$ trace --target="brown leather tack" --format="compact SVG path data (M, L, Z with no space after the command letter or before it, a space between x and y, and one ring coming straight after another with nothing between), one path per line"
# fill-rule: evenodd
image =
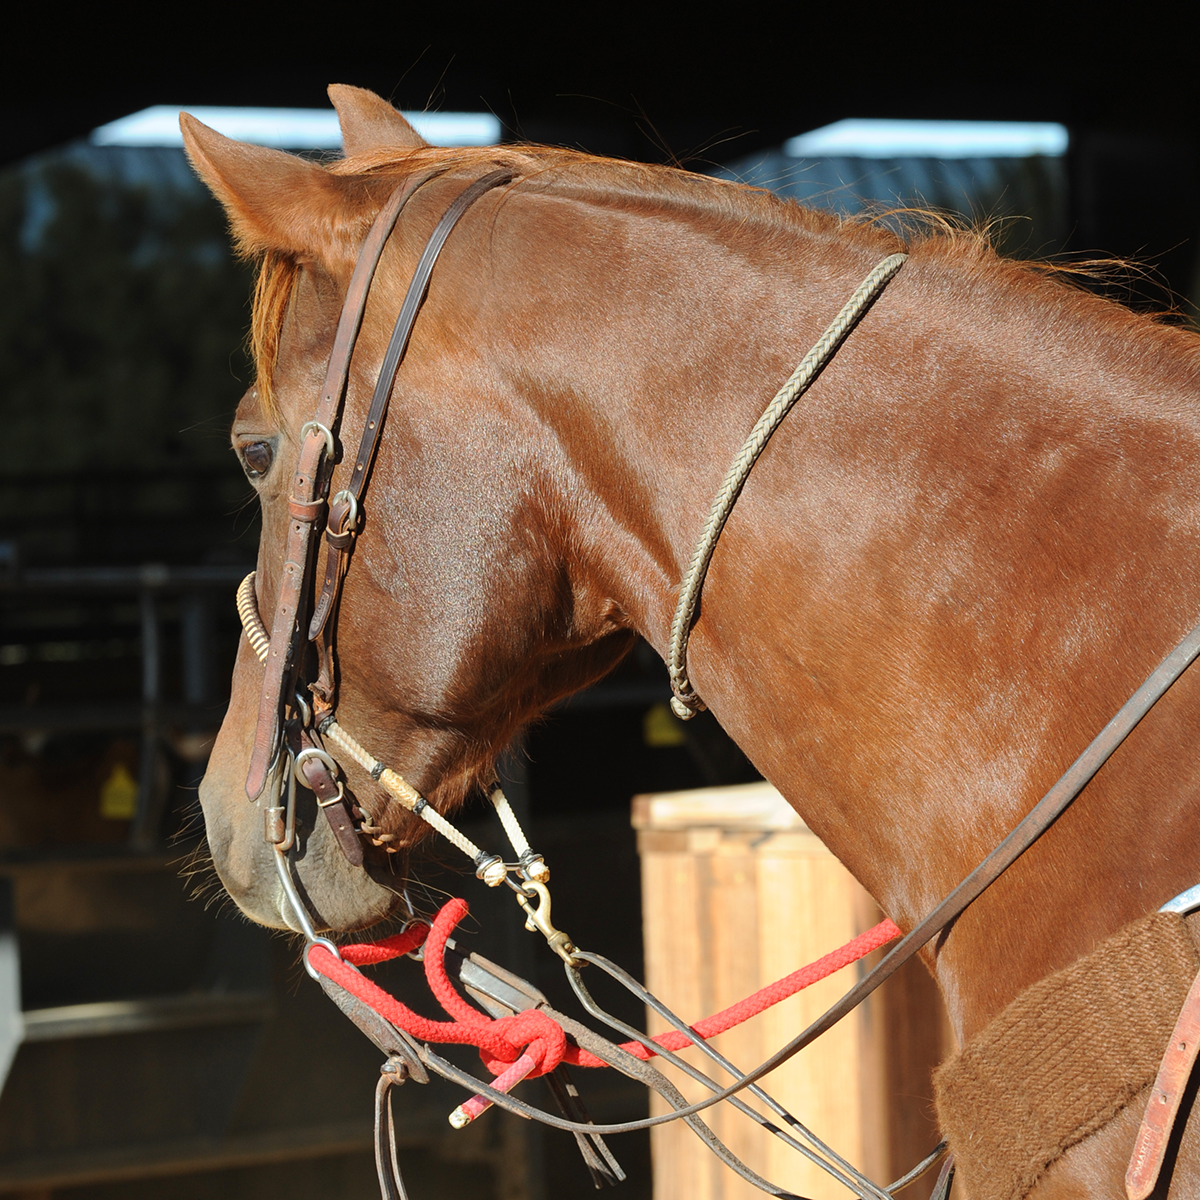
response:
M317 431L335 428L344 400L351 360L376 267L400 212L409 197L438 171L410 179L394 191L376 218L359 253L342 308L318 406L303 445L293 481L291 502L307 513L310 506L324 499L329 474L320 470L326 437ZM288 654L269 657L263 680L254 742L246 783L247 796L255 801L262 792L278 745L281 714L292 665L296 616L300 613L301 590L308 575L314 518L292 511L285 556L299 567L292 578L285 576L271 629L271 646L288 646ZM351 478L351 492L360 500L366 486L371 460L380 435L390 393L439 253L458 220L481 195L513 178L513 171L503 168L485 175L459 193L437 224L419 260L394 327L377 379L362 441ZM309 640L316 640L329 616L344 574L344 565L327 566L324 585L309 628Z
M1155 912L1124 927L1088 955L1028 988L934 1074L938 1117L971 1200L1023 1200L1051 1164L1068 1149L1104 1126L1153 1081L1181 1007L1200 966L1200 956L1181 916Z
M318 497L310 501L305 501L289 496L288 505L289 516L297 520L312 523L319 519L324 509L325 501L323 497Z
M1127 1200L1147 1200L1155 1188L1184 1094L1200 1050L1200 973L1192 985L1172 1032L1149 1098L1126 1175Z
M280 712L287 673L291 663L294 628L310 545L311 523L293 521L290 525L285 557L300 567L290 579L286 571L271 628L272 655L264 673L255 736L246 785L247 796L255 801L263 790L278 744ZM396 188L376 218L360 252L343 305L314 421L332 429L344 395L351 359L376 266L402 208L409 198L430 176L417 176ZM293 481L292 494L302 500L315 500L320 478L318 470L325 444L320 436L305 437ZM289 652L276 654L273 647L287 647Z
M363 862L363 847L354 824L351 808L352 800L342 792L337 780L320 760L308 759L300 768L304 782L313 792L345 857L352 866L361 866Z

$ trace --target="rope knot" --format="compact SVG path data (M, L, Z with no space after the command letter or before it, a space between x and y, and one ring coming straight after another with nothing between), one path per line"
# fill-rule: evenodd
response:
M524 1052L538 1064L528 1077L535 1077L551 1072L563 1060L568 1048L565 1032L560 1025L547 1015L537 1010L528 1010L510 1017L494 1020L492 1030L507 1043L504 1056L492 1056L487 1048L481 1048L480 1057L492 1075L499 1075Z

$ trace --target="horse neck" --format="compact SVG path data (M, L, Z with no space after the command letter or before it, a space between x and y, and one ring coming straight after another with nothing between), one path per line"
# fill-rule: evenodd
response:
M1193 414L1194 348L1182 338L1014 269L935 246L913 258L775 438L758 464L716 553L690 649L690 676L723 725L896 920L910 926L990 849L1054 780L1200 613L1200 590L1181 566L1200 558L1200 439ZM564 497L576 517L572 540L576 578L663 652L679 579L722 475L754 419L881 252L878 243L790 232L786 251L770 238L715 237L697 222L635 228L619 213L589 233L605 250L583 266L567 248L535 265L562 282L518 368L525 396L552 433ZM979 1027L1023 988L1200 877L1200 844L1192 799L1200 685L1186 677L1045 839L928 951L961 1037Z

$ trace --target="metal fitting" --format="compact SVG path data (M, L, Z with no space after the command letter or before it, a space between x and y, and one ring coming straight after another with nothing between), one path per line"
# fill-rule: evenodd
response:
M550 877L550 870L542 855L527 849L520 857L519 864L519 872L524 881L548 884Z
M332 432L324 425L314 420L310 420L301 427L300 436L301 441L311 432L323 437L324 441L324 454L331 459L335 456L335 442Z
M503 860L496 855L482 852L476 860L476 874L488 887L496 887L503 883L508 874Z
M526 891L518 891L516 895L518 903L525 912L527 917L525 927L528 931L540 931L546 939L551 949L569 964L574 964L574 952L575 948L568 935L554 927L550 920L551 900L549 890L542 882L530 881L527 885L527 890L532 890L540 900L537 909L533 909Z

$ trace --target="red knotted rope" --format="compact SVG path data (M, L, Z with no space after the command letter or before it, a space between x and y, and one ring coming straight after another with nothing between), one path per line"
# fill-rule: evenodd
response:
M492 1019L472 1006L456 990L445 971L443 957L446 940L470 909L463 899L452 899L437 913L432 926L416 925L403 933L377 942L340 946L341 961L319 944L308 947L309 964L399 1027L418 1039L435 1043L476 1045L489 1072L498 1075L525 1052L538 1063L530 1077L551 1072L561 1061L590 1068L610 1065L588 1052L568 1043L561 1027L547 1015L533 1009L508 1018ZM689 1027L706 1040L731 1028L857 960L900 935L900 929L888 918L843 946L722 1011ZM410 952L425 943L424 970L431 990L452 1021L436 1021L420 1016L356 970L357 966L382 962ZM689 1046L691 1040L680 1031L670 1031L652 1039L662 1048L673 1051ZM644 1060L654 1053L638 1042L627 1043L620 1048Z

